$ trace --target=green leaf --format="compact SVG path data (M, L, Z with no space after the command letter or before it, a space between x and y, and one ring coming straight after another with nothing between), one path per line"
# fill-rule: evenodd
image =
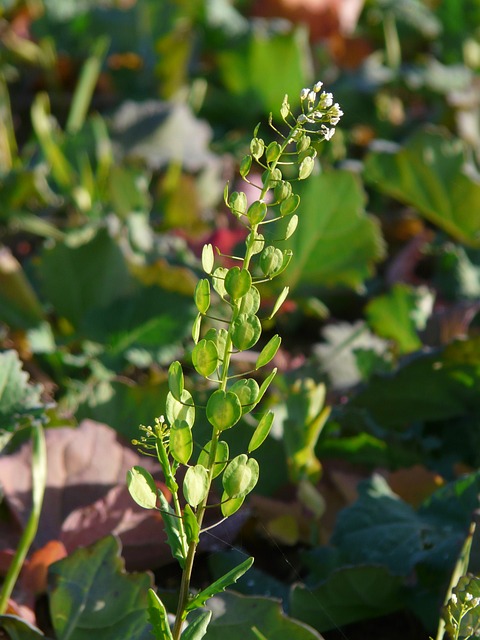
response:
M224 472L222 478L222 482L225 493L231 498L242 498L252 491L258 480L259 474L259 467L258 463L254 458L250 458L245 454L240 454L231 460Z
M58 640L86 640L93 636L100 637L104 640L149 640L151 636L151 628L147 621L147 593L152 584L152 577L146 573L125 574L123 561L119 555L119 543L113 536L109 536L86 548L78 548L66 558L50 566L49 571L52 587L50 593L50 610L53 627Z
M208 279L200 279L197 284L195 290L194 294L194 298L195 304L200 314L205 314L210 306L210 283Z
M177 515L170 505L161 491L159 491L158 496L162 512L162 519L164 524L164 528L167 536L167 542L172 552L173 557L177 559L183 570L188 551L188 544L183 529L183 524L181 519Z
M254 627L267 638L271 640L322 640L322 636L316 631L304 623L289 617L285 614L279 600L262 597L248 597L228 591L213 598L209 601L209 608L213 614L208 631L208 640L246 640L246 630Z
M242 415L249 412L255 405L259 394L259 386L255 379L251 378L246 379L241 379L234 383L229 390L235 393L239 398L242 408Z
M299 214L303 223L297 228L295 235L286 241L286 245L294 252L289 268L282 277L283 284L292 288L330 287L343 285L356 289L361 289L363 282L373 274L374 266L384 255L384 246L378 222L365 214L365 195L358 177L347 171L338 171L323 172L313 180L299 184L301 199L301 210Z
M270 320L274 317L277 312L287 297L289 292L289 287L287 286L288 287L284 287L282 291L278 297L275 303L272 311L268 318Z
M148 594L148 609L149 619L152 626L152 632L157 640L173 640L168 620L168 615L164 605L153 589L149 589Z
M228 462L229 456L229 449L228 444L224 441L218 441L215 454L214 470L213 472L212 479L220 475ZM198 463L208 468L209 464L209 455L212 442L210 440L203 448L200 453L198 459Z
M175 361L170 365L168 373L168 382L170 392L176 401L181 401L181 397L184 390L184 379L182 367L179 361Z
M92 238L77 246L66 242L50 245L42 251L37 269L41 281L44 294L53 306L57 314L66 318L77 328L86 315L94 309L98 315L100 309L104 309L115 300L131 292L132 280L126 261L116 241L108 235L108 231L102 229Z
M280 346L281 342L281 337L277 334L275 334L264 347L260 353L256 361L255 365L255 369L259 369L269 363L275 356Z
M181 464L187 464L191 457L193 452L193 438L191 428L185 420L175 420L171 426L169 436L169 445L171 454L174 459Z
M211 274L214 266L214 257L213 246L210 244L205 244L202 250L202 268L207 274Z
M367 304L366 313L369 324L376 334L382 337L395 340L399 347L401 353L408 353L422 348L422 342L419 337L417 331L425 328L426 321L432 310L433 304L433 293L424 287L416 289L404 284L395 284L388 294L374 298Z
M244 351L249 349L254 346L260 337L261 333L261 325L260 321L256 315L241 313L237 317L233 323L232 328L232 341L234 346L240 351Z
M134 501L140 506L146 509L155 509L157 502L157 489L155 481L149 472L142 467L138 466L135 466L127 471L127 486L130 494Z
M20 618L13 615L0 615L0 630L4 630L7 633L10 640L52 640L47 637L38 629Z
M217 57L219 74L233 102L232 109L241 105L242 110L255 114L260 110L267 114L271 112L277 114L286 92L289 96L298 96L298 86L308 86L311 61L311 51L304 31L294 28L286 30L274 24L268 24L264 30L252 29L242 43L234 47L225 47ZM282 73L278 73L278 60L282 60ZM252 156L261 151L251 147Z
M393 151L373 151L367 156L364 173L366 180L376 188L402 202L412 206L429 221L461 242L471 246L480 247L480 210L477 204L480 199L480 184L466 173L467 150L463 141L439 130L426 130L413 135L401 149Z
M199 464L188 468L184 478L183 489L184 496L189 505L194 508L200 504L207 494L208 490L208 471L203 465Z
M167 419L170 425L173 425L176 421L180 422L184 421L191 429L193 427L195 420L195 406L191 394L185 388L181 395L180 400L176 400L170 391L167 395L165 408Z
M238 267L233 267L226 272L224 284L225 289L234 301L243 297L250 289L252 281L250 273L247 269L241 269Z
M375 422L385 428L403 430L409 425L423 421L446 420L462 416L469 416L480 411L480 397L477 391L480 377L480 336L467 340L456 340L444 348L432 353L423 353L411 360L406 362L394 374L387 376L374 375L365 389L352 398L346 408L368 413Z
M208 421L219 431L225 430L230 428L236 424L242 415L242 408L238 396L234 393L225 391L218 389L211 394L207 402L206 413Z
M258 449L267 437L270 431L274 418L274 413L270 411L263 415L258 424L250 440L248 447L248 454L257 449Z
M196 517L189 504L187 503L185 506L183 514L183 522L186 536L188 544L194 543L198 543L199 539L199 526Z
M213 340L201 339L195 346L192 352L192 362L198 373L204 377L208 377L210 375L216 370L219 362L219 357L216 344Z
M401 609L405 604L403 588L401 578L391 575L384 566L357 566L343 568L333 571L326 580L313 589L299 584L293 587L290 599L290 611L292 616L299 620L303 621L322 632L361 620L377 617Z
M181 636L181 640L200 640L205 636L212 614L210 611L205 611L198 615L193 621L189 622L188 626L183 632Z
M40 402L40 387L34 386L28 383L29 375L22 368L22 364L16 351L8 350L0 354L0 452L2 448L2 430L12 433L22 420L30 415L42 417L44 412ZM10 435L5 434L5 444Z
M193 611L193 610L203 606L207 600L224 590L229 586L237 581L252 565L254 561L254 557L251 557L246 560L217 580L204 590L197 594L188 604L186 608L187 611Z

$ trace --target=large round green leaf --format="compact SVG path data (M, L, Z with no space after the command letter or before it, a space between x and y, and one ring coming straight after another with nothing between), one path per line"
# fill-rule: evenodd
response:
M207 403L206 411L207 419L219 432L232 427L240 418L242 414L242 408L238 396L232 392L226 392L219 389L211 394Z

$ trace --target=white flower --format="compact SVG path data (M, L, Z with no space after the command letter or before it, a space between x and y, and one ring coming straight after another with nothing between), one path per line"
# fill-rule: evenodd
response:
M325 125L324 126L323 124L321 129L324 136L324 139L328 141L329 140L332 138L335 132L335 128L328 129Z
M308 101L313 103L315 101L316 97L316 93L314 91L310 91L308 95Z
M456 594L453 593L451 596L451 601L453 604L457 604L458 599L457 598Z
M467 592L465 596L465 601L467 601L467 602L473 599L473 595L472 594Z
M307 116L304 114L300 114L297 118L297 123L299 124L303 124L307 122Z
M478 597L477 597L472 600L472 605L473 607L477 607L480 603L480 598Z
M320 91L323 85L323 82L319 81L314 85L313 90L316 94L317 93Z
M331 107L333 104L333 94L331 93L322 92L319 105L320 107L325 109Z
M300 98L302 102L303 101L306 99L310 92L310 89L308 88L303 88L300 94Z

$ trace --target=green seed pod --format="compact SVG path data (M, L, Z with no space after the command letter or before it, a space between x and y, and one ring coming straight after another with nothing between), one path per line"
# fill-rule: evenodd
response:
M245 192L233 192L230 196L228 201L228 205L234 215L239 218L246 213L247 207L247 198Z
M296 144L296 148L298 154L304 151L309 148L311 143L311 139L308 135L304 134L299 139Z
M274 141L272 141L268 146L266 151L266 155L267 163L270 163L275 161L280 157L281 153L281 147L278 142Z
M283 258L283 254L281 250L269 244L263 251L260 257L260 266L265 276L270 276L278 270L282 264Z
M282 202L292 194L292 188L290 183L286 181L282 180L275 185L274 192L274 198L275 202Z
M248 209L247 214L249 220L252 225L256 225L263 221L266 215L267 211L267 206L265 202L261 201L254 201Z
M250 146L250 150L253 157L257 160L259 160L262 156L264 152L265 146L264 141L261 139L256 137L251 140Z
M242 177L246 177L250 171L252 164L252 156L248 155L243 158L240 164L239 172L241 176Z

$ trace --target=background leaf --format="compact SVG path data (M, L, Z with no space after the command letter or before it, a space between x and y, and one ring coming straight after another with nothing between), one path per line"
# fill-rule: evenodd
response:
M364 175L366 181L376 188L398 200L414 207L421 215L457 240L471 246L480 246L480 210L478 206L480 199L480 184L465 171L466 153L463 142L442 131L436 130L427 130L414 134L401 149L393 151L373 151L366 157Z
M346 171L329 171L317 176L298 188L301 200L299 211L301 222L295 234L286 242L286 246L293 250L293 256L289 267L282 277L284 284L301 291L310 287L326 286L330 287L343 285L355 289L361 289L365 279L373 274L374 266L384 255L384 248L381 234L375 219L365 214L365 197L360 182L353 174Z
M244 640L250 636L253 640L255 636L250 630L254 626L270 640L317 640L321 640L321 636L315 631L303 623L288 617L283 613L279 602L268 598L243 596L232 592L226 592L209 600L209 608L214 612L204 640L223 640L227 637L233 640Z
M126 574L123 569L123 562L119 556L119 544L114 537L110 536L101 540L91 547L78 549L67 558L56 563L50 567L51 588L50 597L52 622L59 640L86 640L96 634L106 640L151 640L151 626L147 621L147 589L152 586L152 577L147 574Z

